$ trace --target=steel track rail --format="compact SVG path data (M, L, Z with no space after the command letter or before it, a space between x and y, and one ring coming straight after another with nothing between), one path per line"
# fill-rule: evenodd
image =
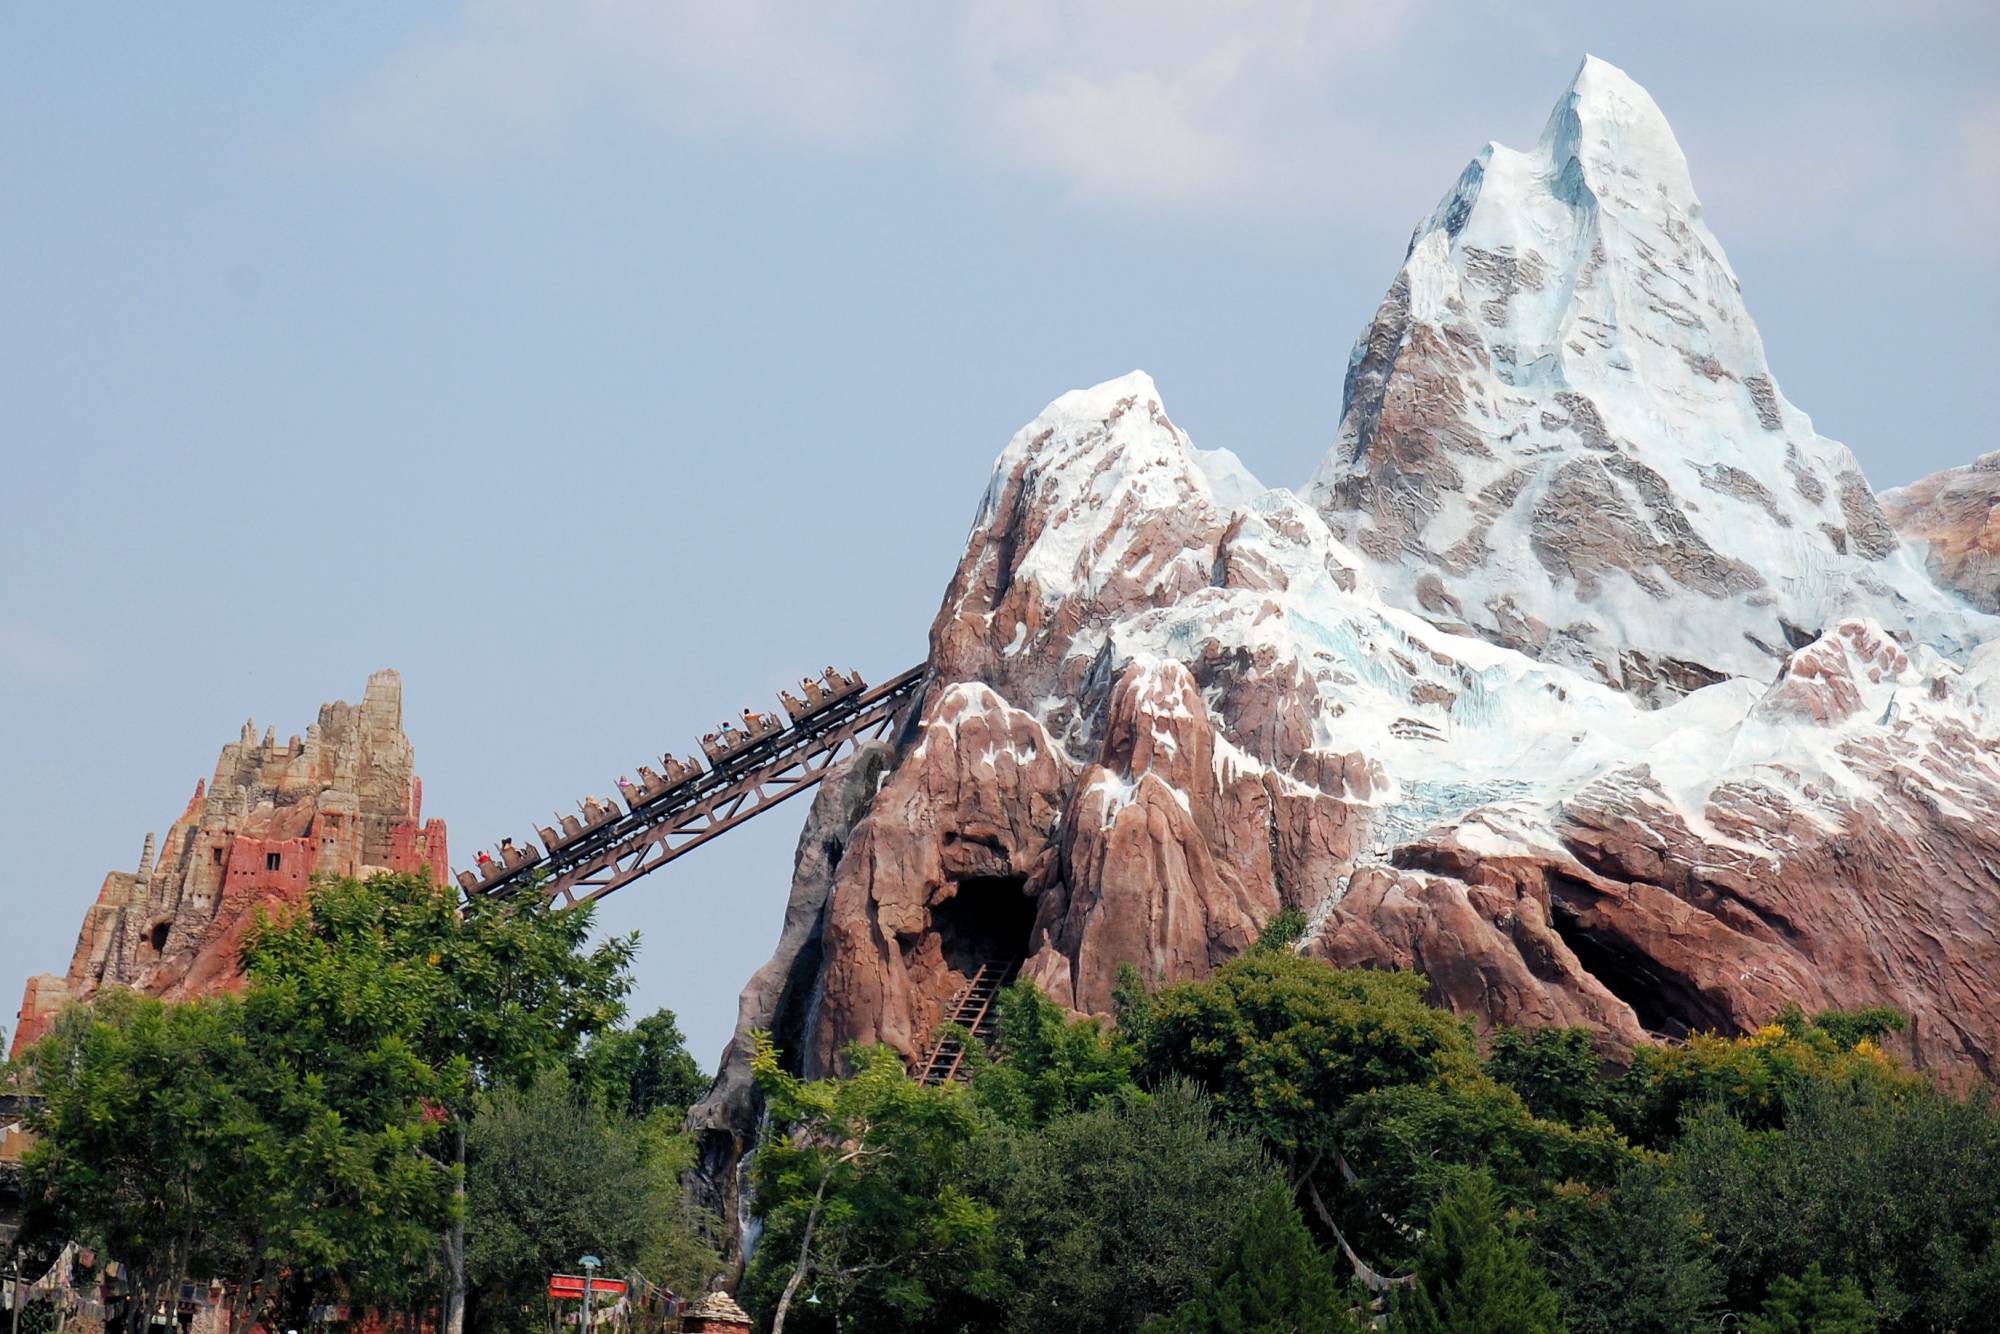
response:
M831 765L864 740L887 734L924 683L929 667L924 663L857 697L848 706L807 718L720 770L711 769L685 788L663 794L550 856L481 885L467 896L469 904L509 897L532 888L566 907L598 899L661 867L821 781Z

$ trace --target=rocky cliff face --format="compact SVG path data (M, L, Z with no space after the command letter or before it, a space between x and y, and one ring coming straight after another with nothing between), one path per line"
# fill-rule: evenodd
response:
M35 1039L62 1004L88 998L103 986L121 986L176 1000L238 985L238 951L259 910L300 904L313 874L364 875L378 869L413 872L426 867L441 886L449 869L445 822L421 819L422 787L414 772L414 751L401 726L402 686L395 671L373 673L359 706L336 701L321 708L317 722L280 746L268 729L260 740L252 721L222 751L211 779L197 783L192 799L161 842L148 833L136 871L108 873L84 921L67 974L30 978L16 1029L15 1050Z
M1922 551L1926 567L1939 584L1954 590L1975 606L1987 612L2000 613L2000 451L1981 456L1970 465L1942 471L1910 485L1882 493L1880 499L1888 518L1905 540Z
M1852 459L1784 399L1666 122L1646 93L1615 68L1587 60L1531 153L1488 146L1426 222L1348 364L1338 442L1302 492L1263 488L1229 455L1196 450L1143 373L1058 398L1002 451L931 634L933 679L900 745L867 755L814 811L781 952L745 993L744 1026L772 1026L808 1070L832 1069L848 1041L884 1041L915 1058L978 963L1005 958L1075 1011L1104 1012L1121 963L1163 980L1197 977L1243 950L1283 907L1308 914L1305 950L1337 963L1419 969L1442 1000L1485 1023L1588 1025L1612 1053L1648 1036L1757 1026L1780 1007L1890 1003L1912 1015L1911 1052L1930 1069L2000 1071L2000 628L1925 571L1985 588L1991 508L1986 464L1893 497L1900 538ZM734 1126L749 1113L739 1049L698 1123Z

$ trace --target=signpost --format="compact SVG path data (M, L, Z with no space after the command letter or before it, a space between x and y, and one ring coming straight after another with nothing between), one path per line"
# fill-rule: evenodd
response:
M580 1334L588 1334L592 1300L595 1295L621 1297L626 1295L629 1286L624 1280L596 1278L595 1271L603 1266L596 1256L588 1255L579 1260L580 1265L585 1271L584 1275L555 1274L550 1277L548 1294L551 1299L579 1299L583 1302Z
M586 1254L579 1261L586 1274L579 1334L589 1334L590 1320L592 1280L596 1269L602 1266L597 1256Z

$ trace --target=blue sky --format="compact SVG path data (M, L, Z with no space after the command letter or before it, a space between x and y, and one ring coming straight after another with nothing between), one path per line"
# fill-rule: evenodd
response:
M883 677L917 660L994 453L1056 394L1143 366L1200 446L1233 448L1266 483L1302 482L1334 434L1344 356L1399 264L1409 232L1487 139L1526 146L1586 50L1626 67L1672 120L1787 394L1887 487L1996 447L1989 399L2000 283L1989 227L2000 207L2000 21L1982 4L1424 4L782 5L486 0L456 6L8 6L0 21L0 667L1 1009L10 1017L27 973L62 969L99 880L168 824L247 714L287 735L382 665L399 667L430 812L447 817L460 858L580 796L828 660ZM706 1062L728 1034L738 989L775 942L802 805L765 818L606 902L606 926L645 932L637 1004L677 1009Z

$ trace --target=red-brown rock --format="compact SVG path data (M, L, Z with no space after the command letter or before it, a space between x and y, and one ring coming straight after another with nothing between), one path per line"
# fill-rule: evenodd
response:
M107 873L95 904L88 910L66 976L30 978L15 1033L15 1051L35 1039L62 1004L88 999L104 986L120 986L171 999L182 999L240 986L239 951L259 912L299 905L314 874L361 875L376 869L427 872L441 886L449 869L445 822L422 820L422 782L415 776L413 750L401 727L402 688L395 671L372 674L360 705L327 704L304 736L279 745L268 730L260 741L251 722L237 740L224 747L211 780L198 782L190 802L159 844L149 833L136 871Z
M1926 567L1940 584L1952 588L1980 609L2000 614L2000 451L1981 456L1970 465L1941 471L1905 487L1882 493L1881 502L1887 518L1903 537L1923 546Z

